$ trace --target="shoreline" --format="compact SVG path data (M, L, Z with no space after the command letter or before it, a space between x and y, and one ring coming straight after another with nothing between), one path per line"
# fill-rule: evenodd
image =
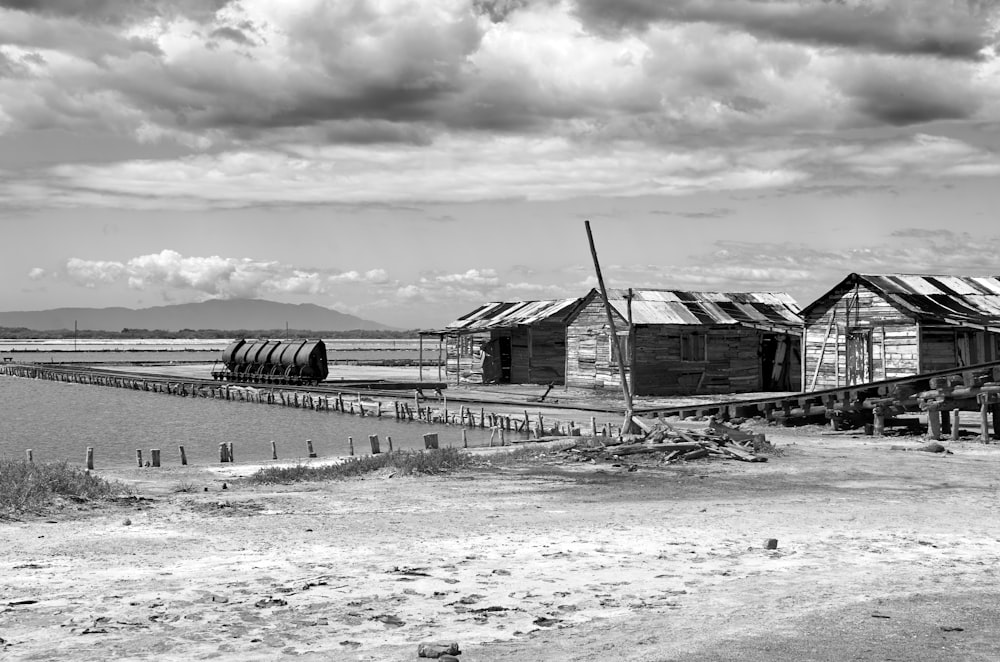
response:
M664 467L576 461L554 452L529 464L421 478L376 475L321 483L249 486L203 468L96 472L112 478L135 479L136 498L95 510L73 503L43 517L0 525L0 544L8 551L0 562L0 653L5 659L256 660L414 660L421 641L456 642L465 661L684 660L994 659L1000 654L994 634L1000 610L988 595L1000 566L1000 532L995 471L1000 445L946 442L953 455L892 451L892 441L768 427L768 437L783 452L765 463L702 461Z

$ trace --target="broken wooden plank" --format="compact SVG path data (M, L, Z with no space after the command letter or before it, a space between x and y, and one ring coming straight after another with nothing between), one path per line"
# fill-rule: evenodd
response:
M729 443L719 447L721 451L726 453L739 460L749 462L765 462L766 458L761 457L748 452L734 443Z
M625 445L614 448L611 452L615 455L626 455L644 453L679 451L689 451L703 448L703 444L695 443L676 443L654 444L645 444Z

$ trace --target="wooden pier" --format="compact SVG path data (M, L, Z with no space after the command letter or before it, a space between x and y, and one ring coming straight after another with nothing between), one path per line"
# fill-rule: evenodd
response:
M540 412L533 417L527 409L547 409L555 405L527 406L521 415L486 411L485 406L524 407L524 403L491 399L488 403L453 396L450 410L443 383L384 384L355 382L348 384L301 386L258 385L149 374L124 373L92 367L12 363L0 365L1 375L124 388L189 397L200 397L251 402L318 411L439 424L521 433L529 437L582 434L582 426L571 420L544 419ZM936 439L952 433L961 412L975 412L982 442L1000 438L1000 361L905 377L809 392L661 407L636 407L633 413L643 418L684 417L714 417L720 421L760 416L780 424L826 420L832 428L870 426L870 433L878 435L900 422L899 415L926 413L929 436ZM611 422L600 425L591 417L592 435L614 436L617 425ZM412 391L412 397L400 398L400 391L390 387L401 387ZM592 410L614 415L620 412L603 406ZM586 405L562 405L578 410L588 410Z
M929 436L936 439L951 432L951 421L956 410L978 412L981 440L1000 439L1000 361L986 363L855 385L768 397L671 407L637 408L635 413L646 417L693 416L714 416L721 420L739 417L761 416L781 424L827 419L832 427L871 425L873 433L879 434L894 423L894 416L924 412L928 415ZM941 412L952 413L952 417L942 417ZM987 423L992 417L992 430Z
M484 406L452 403L451 409L444 391L447 385L437 382L405 383L353 382L348 385L324 383L310 386L268 385L135 373L125 373L90 366L86 367L54 364L27 364L14 363L0 365L0 374L15 377L121 388L186 397L248 402L289 407L327 413L343 413L363 417L388 418L432 424L491 429L493 433L512 432L536 438L553 435L570 435L583 433L574 421L547 419L540 414L532 415L525 409L522 415L487 411ZM610 422L598 429L591 430L593 434L613 435L617 426ZM412 392L412 396L401 398L401 389L392 387L401 387Z

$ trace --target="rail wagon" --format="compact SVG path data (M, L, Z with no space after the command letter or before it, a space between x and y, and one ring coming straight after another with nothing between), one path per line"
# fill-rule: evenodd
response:
M278 384L316 384L326 379L328 372L326 347L322 340L259 340L237 339L225 348L212 371L214 380Z

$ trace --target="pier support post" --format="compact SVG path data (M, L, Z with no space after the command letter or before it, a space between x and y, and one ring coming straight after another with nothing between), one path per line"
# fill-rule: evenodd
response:
M33 450L31 449L26 449L26 459L27 463L32 463L33 461Z
M423 435L424 445L425 443L425 449L438 449L439 442L437 433L428 433Z
M468 448L467 431L468 430L463 429L462 432L462 436L463 448Z
M160 449L151 449L150 453L151 455L151 463L152 467L161 467L161 458Z
M142 453L141 449L136 449L136 454L137 464L140 468L143 466Z
M272 460L276 460L278 459L276 441L272 440L270 442L271 447L272 459Z
M885 415L883 407L875 407L873 410L874 421L873 430L873 435L877 437L884 436L885 420Z
M353 437L348 436L348 440L349 450L349 455L352 456L355 454L354 448Z
M178 446L179 452L181 465L186 467L187 463L185 448L182 444Z
M373 455L380 453L380 445L378 435L369 435L369 440L371 448L371 451Z
M981 402L980 411L980 423L981 427L980 434L981 432L980 439L982 443L987 443L990 441L989 424L989 418L990 406L984 398L980 398Z
M387 440L388 450L389 454L392 454L394 449L393 448L393 444L391 436L387 436Z
M87 447L86 452L86 467L89 471L94 469L94 447Z
M936 441L941 439L941 419L940 412L937 408L927 409L928 427L928 434L929 438Z
M308 456L310 458L316 458L317 455L314 449L312 439L308 439L306 440Z
M226 442L221 442L219 445L219 459L220 463L224 463L229 461L228 456L228 448Z
M960 440L960 408L955 408L952 412L951 432L950 436L951 440Z
M234 462L234 442L227 442L227 457L228 457L227 461L231 463Z

